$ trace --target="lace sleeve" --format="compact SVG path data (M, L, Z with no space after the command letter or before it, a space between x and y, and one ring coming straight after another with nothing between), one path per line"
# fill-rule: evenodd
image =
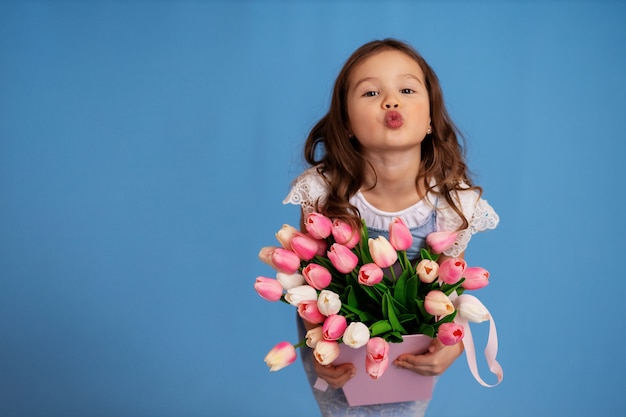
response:
M317 203L323 204L326 196L327 190L326 184L321 176L317 171L316 167L312 167L303 172L293 183L291 189L286 197L283 201L283 204L289 204L300 205L305 216L314 211Z
M463 212L469 223L469 227L459 233L457 240L452 247L444 252L445 255L456 257L465 251L472 235L490 229L495 229L499 222L499 217L487 201L479 197L477 192L472 190L460 191L458 201ZM439 208L437 219L437 226L438 230L456 230L461 226L462 222L457 213L447 205Z

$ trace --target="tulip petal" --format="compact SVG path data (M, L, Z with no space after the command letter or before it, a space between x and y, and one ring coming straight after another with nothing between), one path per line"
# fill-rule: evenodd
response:
M268 353L265 358L266 364L270 367L270 371L277 371L289 365L295 361L297 356L296 354L295 347L291 343L287 342L280 342L273 348Z
M403 251L408 249L412 246L413 237L409 229L406 225L401 218L397 217L390 225L389 230L389 241L393 248L397 251Z
M430 314L434 316L438 316L443 317L448 315L454 312L455 310L454 306L449 297L445 295L442 291L436 290L432 290L425 296L424 303L424 307L426 311Z
M426 238L426 243L431 249L434 253L438 254L442 253L451 247L455 242L458 236L458 232L454 231L441 231L430 233Z

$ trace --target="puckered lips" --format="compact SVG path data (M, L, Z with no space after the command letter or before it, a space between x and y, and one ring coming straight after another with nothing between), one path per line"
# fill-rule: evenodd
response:
M388 128L395 129L399 128L403 125L403 120L402 116L399 112L395 111L391 110L393 111L388 111L385 116L385 124Z

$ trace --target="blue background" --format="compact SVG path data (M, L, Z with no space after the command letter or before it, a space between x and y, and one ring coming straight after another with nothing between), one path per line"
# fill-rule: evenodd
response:
M469 163L490 202L502 217L499 229L475 236L466 255L469 263L488 267L492 284L477 294L490 309L498 326L504 383L490 390L475 382L461 357L440 380L428 416L617 416L626 414L626 398L623 394L624 357L623 261L624 211L622 207L626 52L626 4L606 1L230 1L148 1L0 2L0 416L318 416L300 364L269 374L262 357L278 340L296 341L292 307L264 302L253 290L254 278L272 272L256 258L260 247L275 244L274 234L283 223L297 224L298 208L281 204L291 181L302 170L301 145L309 129L326 111L334 78L351 51L370 39L394 36L414 44L438 72L451 115L468 138ZM475 325L475 336L484 344L486 325ZM480 372L489 383L495 380L483 364Z

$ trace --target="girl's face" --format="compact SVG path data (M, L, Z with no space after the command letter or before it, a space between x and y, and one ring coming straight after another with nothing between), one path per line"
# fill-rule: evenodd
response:
M347 95L347 107L351 132L367 152L378 152L391 150L400 151L420 146L430 124L430 104L423 73L417 62L404 53L396 50L385 50L369 57L354 68L349 78L349 85Z

